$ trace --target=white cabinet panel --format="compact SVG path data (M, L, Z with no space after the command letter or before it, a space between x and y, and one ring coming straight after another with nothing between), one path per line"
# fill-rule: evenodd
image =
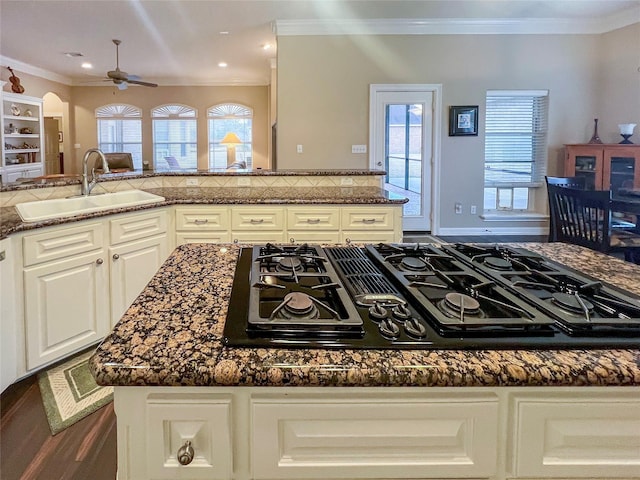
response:
M354 231L346 230L341 233L340 243L365 243L388 242L397 242L401 240L397 238L397 234L392 231Z
M113 245L125 242L128 242L167 232L167 214L165 210L156 210L151 213L133 214L122 215L110 220L110 244Z
M110 248L109 253L111 265L110 277L111 295L111 325L114 326L134 300L141 292L168 256L167 240L166 235L162 234L157 236L120 245Z
M292 243L304 243L323 244L340 243L340 231L334 231L323 232L313 231L289 231L287 235L287 242Z
M340 210L335 207L318 207L307 206L303 207L287 207L287 228L290 230L312 230L335 231L340 230Z
M342 209L341 224L342 229L347 230L369 230L373 228L377 230L382 229L394 230L394 211L392 207L379 207L345 207Z
M265 207L263 206L255 207L235 206L231 208L231 220L232 230L252 231L275 230L282 232L286 228L284 218L285 209L282 207Z
M16 263L20 266L21 259L16 258L12 237L0 240L0 351L0 393L19 377L19 359L22 352L19 340L22 336L21 322L18 318L18 291L16 279Z
M230 229L229 211L229 207L207 206L196 206L192 207L180 207L176 208L176 231L224 231Z
M47 229L41 233L25 235L23 239L23 250L24 266L28 266L43 262L59 259L103 248L104 243L102 222L86 223L82 222L76 226L70 227L54 227Z
M252 460L253 474L256 479L289 478L451 478L468 476L487 477L496 473L498 401L496 397L462 401L452 397L445 400L406 400L394 398L374 400L367 398L358 399L355 391L350 399L287 400L253 399L251 404L252 432Z
M62 260L24 269L24 289L25 329L27 352L27 369L30 370L102 339L109 332L109 308L108 265L104 260L104 250L76 256Z
M176 246L191 243L229 243L231 240L231 233L224 231L222 232L176 232Z
M260 243L273 242L282 243L286 241L285 232L279 231L269 231L265 232L261 231L256 231L254 232L232 232L232 241L238 243Z
M548 401L517 397L514 401L516 417L513 434L516 439L514 460L516 476L542 478L558 477L589 478L640 478L640 398L631 396L610 396L590 399L575 395L557 398Z

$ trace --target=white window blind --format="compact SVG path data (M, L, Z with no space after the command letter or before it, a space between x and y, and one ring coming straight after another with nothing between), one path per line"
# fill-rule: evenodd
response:
M485 146L485 187L535 187L543 184L547 165L547 135L548 91L488 91L486 98Z
M104 153L123 152L127 152L132 154L133 163L136 169L142 169L142 110L135 106L123 104L112 104L102 106L96 109L97 126L98 136L98 146Z

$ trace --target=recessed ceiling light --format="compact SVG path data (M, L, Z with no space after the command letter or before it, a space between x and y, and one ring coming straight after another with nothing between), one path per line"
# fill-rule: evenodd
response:
M92 69L93 67L93 65L92 64L88 62L85 62L81 64L81 67L85 69Z
M229 35L230 32L228 31L220 31L219 34L222 35Z
M73 58L74 57L82 57L83 55L82 53L76 52L65 52L64 54L65 56Z
M268 50L272 48L272 45L268 43L267 43L263 45L262 44L262 49L264 50Z
M225 68L229 65L225 62L219 62L218 65L220 67Z

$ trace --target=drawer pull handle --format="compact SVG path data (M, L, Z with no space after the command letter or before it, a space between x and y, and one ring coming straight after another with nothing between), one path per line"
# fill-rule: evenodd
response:
M264 219L251 219L250 222L252 224L260 224L264 222Z
M191 441L186 441L184 445L180 447L177 453L177 459L181 465L187 465L191 463L194 457L194 450L191 445Z
M101 258L99 258L96 260L96 264L98 265L102 265L104 262L105 261Z
M374 219L364 219L363 218L362 223L367 224L374 224L376 220Z
M119 258L119 254L114 254L112 258L114 259L112 260L118 260Z
M208 223L208 219L197 219L193 221L196 225L200 225Z
M318 218L314 218L316 219L307 219L307 223L310 224L318 224L320 223L320 219Z

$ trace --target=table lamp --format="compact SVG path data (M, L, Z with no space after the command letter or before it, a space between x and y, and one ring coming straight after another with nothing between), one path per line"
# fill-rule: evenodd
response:
M229 131L224 137L219 144L227 146L227 166L228 166L234 163L236 159L236 145L243 143L235 133Z
M629 138L633 135L633 131L636 125L631 123L629 124L620 124L618 125L620 133L624 140L618 143L622 144L630 144L634 143L630 141Z

